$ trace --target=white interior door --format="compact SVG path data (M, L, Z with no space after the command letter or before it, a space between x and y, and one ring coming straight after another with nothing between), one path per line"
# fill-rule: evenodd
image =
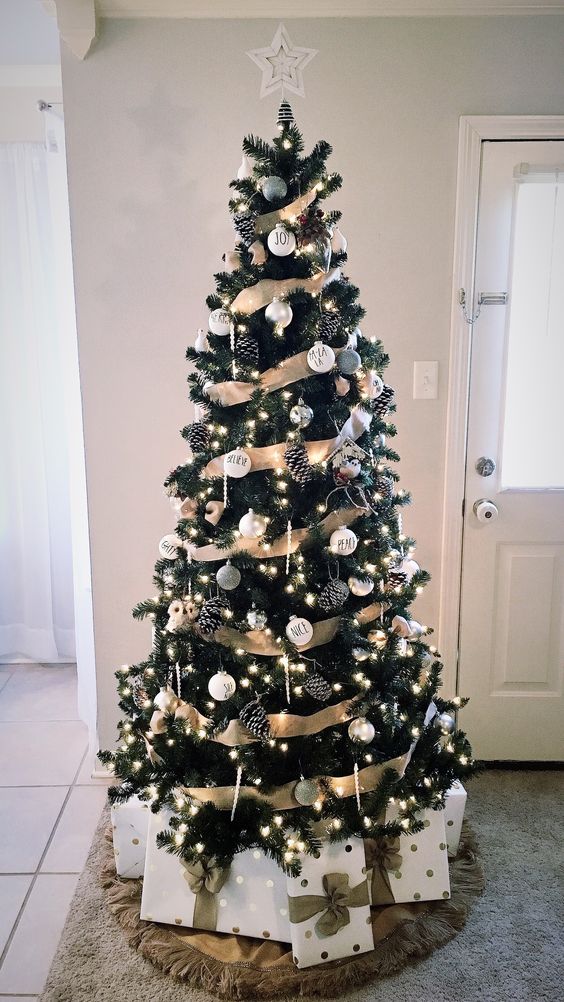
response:
M507 294L507 305L484 305L473 327L466 476L459 653L459 692L472 698L464 713L463 726L470 733L476 757L487 760L564 760L564 205L564 141L483 142L476 261L476 294Z

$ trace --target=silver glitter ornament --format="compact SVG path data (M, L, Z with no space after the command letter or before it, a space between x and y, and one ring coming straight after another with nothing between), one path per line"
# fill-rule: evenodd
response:
M348 729L348 736L353 742L363 744L368 744L372 742L375 736L375 729L372 723L362 716L352 721Z
M216 580L218 585L224 590L232 590L238 587L241 581L241 572L229 562L228 560L227 563L218 569L216 573Z
M287 184L280 176L270 176L265 178L262 184L262 192L265 198L269 201L275 201L283 199L287 193Z
M448 712L444 712L435 716L435 722L443 734L451 734L455 728L455 720Z
M357 371L361 365L361 358L358 352L347 346L339 355L337 359L337 366L340 372L344 375L350 375Z
M313 779L302 779L296 783L293 792L294 797L300 806L312 806L318 799L320 791L318 784Z
M302 429L307 428L313 419L314 413L312 409L300 398L297 404L292 407L289 413L290 420L295 427Z

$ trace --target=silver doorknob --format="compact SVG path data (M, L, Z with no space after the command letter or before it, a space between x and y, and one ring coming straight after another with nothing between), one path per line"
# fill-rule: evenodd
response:
M492 501L485 499L480 499L474 502L473 509L474 513L478 521L483 522L488 522L497 518L499 513L497 506Z
M496 466L495 461L491 458L482 456L475 462L475 468L478 474L483 477L489 477L495 472Z

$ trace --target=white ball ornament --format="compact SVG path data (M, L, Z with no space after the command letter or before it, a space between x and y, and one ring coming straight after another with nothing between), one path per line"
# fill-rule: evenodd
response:
M289 640L299 647L301 647L309 643L313 637L313 627L311 623L303 617L291 616L289 622L286 627L286 634Z
M166 686L161 688L154 700L154 705L163 712L173 713L179 703L178 698L170 686Z
M171 533L164 536L160 541L158 547L159 553L162 558L170 560L176 559L179 550L183 545L182 541L175 533Z
M352 721L348 728L348 737L355 743L364 744L368 744L372 742L376 733L373 724L364 717L359 717Z
M365 390L369 399L376 399L382 394L384 387L384 383L381 377L375 371L370 371L366 373L365 386Z
M411 634L411 623L403 617L399 615L393 617L391 625L392 629L392 632L401 638L408 638Z
M348 584L351 591L355 596L360 597L366 596L372 592L374 588L374 582L369 578L359 578L351 575L348 580Z
M370 657L370 652L362 648L353 648L352 652L354 659L358 662L362 662L366 660Z
M220 671L210 678L208 685L208 691L213 699L220 702L228 699L233 695L236 689L236 684L235 679L224 671Z
M216 580L218 585L224 590L233 590L238 587L241 581L241 572L229 562L228 560L227 563L218 569L216 573Z
M358 543L358 539L356 535L353 531L342 525L331 534L329 542L332 554L344 556L354 552Z
M272 254L283 257L291 254L295 251L296 245L296 239L294 233L286 228L282 223L277 223L275 227L269 234L267 240L268 247Z
M289 304L274 297L271 303L265 309L265 319L274 326L285 328L290 324L293 318L293 311Z
M415 574L419 572L421 568L415 560L411 559L405 559L401 564L401 570L406 574L408 582L410 582Z
M425 631L422 625L416 621L410 620L408 622L409 630L408 639L412 640L416 640L420 639L423 635Z
M209 316L208 325L209 331L214 334L221 336L227 336L230 332L231 318L229 313L225 309L219 308L212 311Z
M332 369L335 363L335 354L332 348L318 340L309 350L307 354L307 361L308 365L314 372L321 373L327 373Z
M239 530L244 538L256 539L263 535L266 530L266 522L263 516L257 514L251 509L239 520Z
M278 201L284 198L287 193L287 184L281 177L273 175L265 178L262 184L262 192L265 198L269 201Z
M244 450L237 448L226 454L224 458L224 473L228 476L237 479L241 478L248 474L251 468L251 459Z

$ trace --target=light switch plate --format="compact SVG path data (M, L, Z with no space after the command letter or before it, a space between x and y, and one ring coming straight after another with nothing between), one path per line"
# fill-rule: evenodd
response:
M438 361L415 361L413 375L413 399L437 399L438 395L438 371L439 365Z

